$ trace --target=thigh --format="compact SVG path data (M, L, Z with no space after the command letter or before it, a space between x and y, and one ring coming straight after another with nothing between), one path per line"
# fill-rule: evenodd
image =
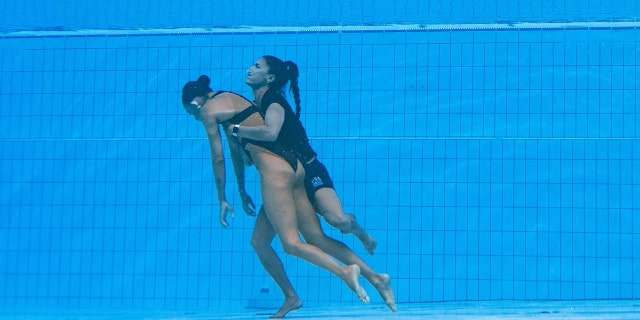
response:
M318 216L315 212L306 210L307 211L297 210L297 221L299 230L302 235L307 242L313 244L318 241L319 238L326 236L323 230Z
M343 208L341 202L336 193L335 189L331 188L321 188L315 192L314 197L314 203L316 211L327 219L327 216L339 216L344 215Z
M298 183L294 185L293 195L295 200L296 211L298 222L298 226L305 239L311 236L323 234L319 220L313 207L308 197L304 183ZM304 176L304 172L298 172L299 181L303 181Z
M296 213L296 209L293 196L293 189L297 177L290 165L280 157L269 153L263 153L257 156L251 155L259 172L263 205L266 215L274 230L278 234L282 241L289 241L298 238L298 231Z
M252 242L259 244L265 244L269 245L272 241L276 234L275 230L269 220L263 207L261 207L257 217L252 236Z
M332 180L327 169L320 161L316 159L310 163L306 164L304 168L305 170L305 187L309 198L311 202L315 205L315 193L318 191L326 188L333 189L334 185Z

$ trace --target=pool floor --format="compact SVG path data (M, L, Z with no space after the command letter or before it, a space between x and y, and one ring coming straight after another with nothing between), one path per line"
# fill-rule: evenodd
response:
M640 319L640 300L581 300L579 301L511 301L453 302L398 304L398 313L392 313L382 305L373 305L326 307L304 307L288 314L286 319L441 319ZM137 319L189 320L220 319L266 319L277 310L271 309L212 310L196 309L153 309L149 308L135 309L69 308L2 308L0 319L25 320L61 320L106 319L114 320Z

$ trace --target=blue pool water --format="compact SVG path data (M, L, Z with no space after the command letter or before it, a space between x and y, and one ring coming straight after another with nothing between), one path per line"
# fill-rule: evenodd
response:
M314 147L331 172L343 204L380 243L374 256L367 255L359 242L325 225L326 233L346 243L377 271L391 274L398 303L446 301L640 299L640 90L639 4L635 1L535 2L529 5L469 2L432 3L375 1L371 6L351 2L299 3L212 2L199 9L189 2L175 1L140 4L126 2L37 5L31 1L0 5L7 18L0 27L0 305L27 306L171 307L278 307L282 295L261 266L249 244L254 219L242 214L234 179L229 175L227 195L238 212L229 230L219 228L208 144L202 127L181 109L180 90L185 82L205 73L212 77L212 87L251 95L243 81L248 67L261 55L272 54L295 62L301 67L302 117ZM358 302L337 278L303 261L285 256L277 242L273 243L306 307ZM248 169L248 190L261 203L256 170ZM371 286L365 284L374 304L382 304ZM260 19L274 7L286 14Z

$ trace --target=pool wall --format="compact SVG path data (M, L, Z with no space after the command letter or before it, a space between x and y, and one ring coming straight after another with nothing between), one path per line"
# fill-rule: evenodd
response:
M0 305L193 306L214 307L278 305L282 297L248 245L254 220L243 215L229 161L227 195L237 212L230 229L219 227L209 149L203 128L180 107L180 91L184 83L206 73L212 77L212 87L251 95L244 81L247 68L261 55L272 54L299 64L303 120L313 144L330 171L347 212L352 212L380 244L374 256L367 256L359 242L325 225L326 233L346 243L377 271L391 274L398 302L533 299L640 299L640 123L638 86L640 53L638 28L504 28L500 29L321 31L296 32L76 33L0 37ZM296 288L308 306L357 301L350 291L331 274L284 254L276 240L276 247ZM256 170L248 168L248 190L261 203ZM380 302L372 286L365 285L375 303Z

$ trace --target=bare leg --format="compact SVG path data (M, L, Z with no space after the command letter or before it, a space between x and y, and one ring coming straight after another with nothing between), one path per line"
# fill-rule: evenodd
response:
M352 234L358 238L362 243L366 251L372 256L377 246L377 241L366 232L357 222L355 216L349 214L345 214L341 203L334 189L330 188L320 188L314 195L315 208L319 214L323 216L328 223L339 230L344 234Z
M271 243L275 236L275 232L271 224L266 216L263 208L261 208L256 221L251 241L251 244L258 256L264 268L270 275L283 292L285 300L278 312L271 317L274 318L283 318L291 311L301 308L303 304L296 292L287 276L282 263L278 256L271 246Z
M360 273L360 269L358 265L341 266L322 250L317 247L302 242L298 233L297 210L308 210L314 215L313 209L306 196L303 183L304 173L302 165L298 162L298 172L293 173L287 163L277 156L264 153L258 156L252 156L260 174L262 197L266 214L274 229L280 238L283 248L286 253L303 259L336 275L345 282L361 301L368 303L370 299L358 282L358 277Z
M394 312L396 311L395 299L394 294L391 288L389 275L385 274L377 274L363 261L343 243L327 236L322 230L317 215L306 215L298 214L298 224L301 232L307 242L318 247L327 253L345 264L350 265L354 264L360 266L362 276L374 286L387 306Z

